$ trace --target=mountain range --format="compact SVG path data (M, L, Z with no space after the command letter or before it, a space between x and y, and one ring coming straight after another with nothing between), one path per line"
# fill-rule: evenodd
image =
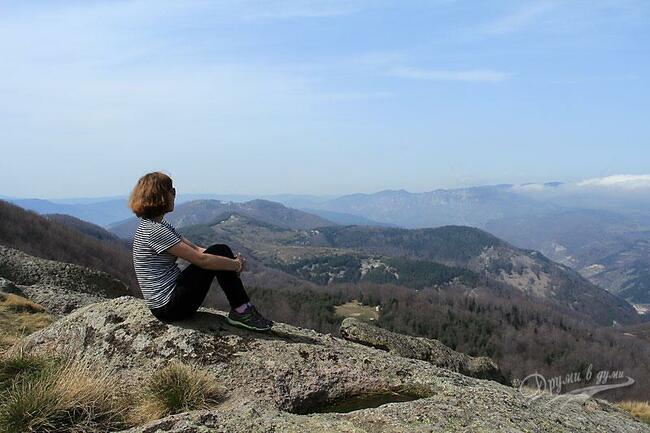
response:
M508 184L412 193L405 190L386 190L371 194L352 194L339 197L289 194L269 196L277 203L312 215L300 217L306 222L311 219L315 225L332 224L411 228L432 228L447 225L463 225L483 229L519 248L537 250L553 260L573 268L589 280L643 308L650 300L648 240L650 236L650 190L647 176L612 176L570 183L556 182L516 185ZM179 195L178 206L193 201L193 205L177 215L171 214L170 219L179 226L205 223L222 212L234 211L281 226L287 226L278 214L257 211L255 207L270 207L270 200L260 198L246 202L223 201L251 196ZM74 204L57 204L40 201L20 202L27 207L38 208L40 213L68 213L103 226L127 240L135 229L136 221L127 210L124 201L113 199L102 203L84 201ZM97 211L102 217L91 217ZM105 213L102 207L113 208ZM120 218L109 220L119 214Z

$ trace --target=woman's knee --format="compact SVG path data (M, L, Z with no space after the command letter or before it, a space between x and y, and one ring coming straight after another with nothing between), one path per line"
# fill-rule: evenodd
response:
M234 258L234 254L230 248L227 244L214 244L206 248L205 252L213 254L227 256L227 257Z

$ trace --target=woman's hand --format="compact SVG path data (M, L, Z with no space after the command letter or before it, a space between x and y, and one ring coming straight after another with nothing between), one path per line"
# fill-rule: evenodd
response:
M244 269L245 268L246 260L239 251L236 255L235 260L240 262L240 269L237 271L236 272L238 277Z

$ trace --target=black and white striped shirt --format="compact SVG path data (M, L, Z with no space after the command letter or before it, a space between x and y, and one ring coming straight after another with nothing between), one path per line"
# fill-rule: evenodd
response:
M170 223L163 218L160 223L146 218L140 218L139 224L135 233L133 241L133 260L135 272L146 304L150 309L162 307L168 302L176 285L176 281L181 272L176 262L177 257L165 250L181 241L182 237Z

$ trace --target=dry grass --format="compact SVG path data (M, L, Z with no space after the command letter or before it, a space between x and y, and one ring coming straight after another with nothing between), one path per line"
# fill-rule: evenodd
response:
M173 361L165 368L154 372L141 391L132 393L119 385L112 376L111 370L100 361L94 362L59 357L51 353L33 355L26 352L21 343L21 337L46 327L54 320L40 305L17 295L0 292L0 391L0 433L36 433L82 432L119 430L172 414L193 410L208 408L221 401L225 394L212 375L196 367Z
M9 348L17 344L19 340L19 337L10 335L0 334L0 354L2 354L6 352ZM3 331L4 333L4 328Z
M0 403L0 430L4 433L32 432L37 433L80 432L114 430L128 427L126 421L126 396L118 387L112 377L110 370L88 361L70 360L62 360L54 358L43 358L27 355L21 351L12 351L10 355L2 358L5 386Z
M45 309L41 306L27 299L17 295L13 294L3 294L1 298L5 309L18 313L45 313Z
M15 383L26 379L30 376L39 374L49 366L51 367L57 363L57 359L39 355L34 355L26 353L23 348L17 345L12 348L8 353L0 357L0 393L7 390L12 387Z
M140 391L132 392L114 380L111 369L99 361L83 360L56 357L51 354L36 355L28 353L18 344L0 357L0 433L17 433L22 432L47 433L109 431L124 429L173 414L194 410L210 408L223 400L225 393L211 374L197 367L173 361L167 367L153 372Z
M0 336L0 351L14 343L19 337L30 334L48 326L52 323L53 319L41 306L25 298L14 294L4 293L0 293L0 328L2 331L2 336Z
M138 403L132 414L132 422L138 424L161 418L169 415L193 410L206 409L222 400L225 394L224 390L217 385L216 378L207 372L194 366L183 364L177 361L172 361L168 366L152 374L138 398Z
M635 401L623 401L618 403L617 402L617 406L633 415L633 416L646 423L650 425L650 403L646 401L645 402Z

